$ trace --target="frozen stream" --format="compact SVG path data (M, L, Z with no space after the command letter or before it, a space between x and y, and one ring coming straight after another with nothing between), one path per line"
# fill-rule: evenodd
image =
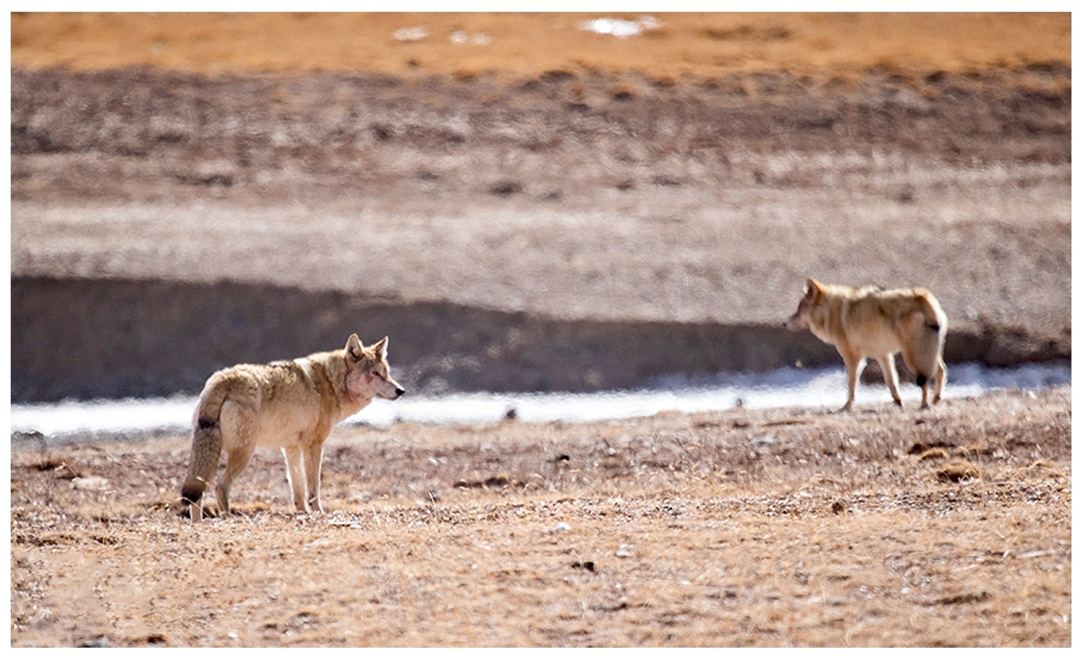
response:
M408 395L394 402L377 400L346 422L381 426L399 422L450 424L478 424L500 421L513 408L519 421L532 422L566 421L576 422L646 416L667 410L690 412L725 410L741 405L750 408L809 406L839 407L845 399L846 382L842 367L808 371L788 369L762 374L712 376L707 380L664 379L650 388L624 392L533 394L464 393L429 397ZM50 437L107 435L157 430L188 430L194 410L196 397L172 397L11 406L11 432L38 432ZM944 398L970 397L1001 389L1030 389L1067 384L1071 381L1070 365L1029 365L1008 369L992 369L972 364L952 365ZM884 385L859 385L856 403L888 402L889 396ZM919 389L910 383L900 387L906 405L919 403Z

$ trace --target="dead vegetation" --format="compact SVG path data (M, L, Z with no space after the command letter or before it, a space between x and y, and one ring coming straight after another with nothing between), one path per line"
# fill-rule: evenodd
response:
M1070 640L1071 391L1064 389L948 401L928 414L866 405L848 417L811 410L732 411L699 415L664 413L650 418L582 424L527 424L511 421L473 428L400 424L384 429L357 427L332 435L324 468L325 515L292 517L280 454L260 451L233 494L240 513L194 526L180 516L177 495L189 448L187 436L46 448L17 445L12 457L12 645L327 646L810 646L1066 646ZM940 476L944 459L968 462L980 475Z
M38 68L61 65L75 71L148 65L209 75L320 70L333 72L360 71L398 75L450 75L464 82L486 73L506 74L520 82L599 71L642 74L660 88L672 86L685 76L717 80L734 73L783 70L800 76L824 76L835 84L851 83L866 70L883 70L919 86L923 77L944 72L964 74L996 67L1046 66L1069 61L1071 31L1068 13L948 13L712 13L664 13L645 20L638 14L606 15L645 27L636 37L622 38L582 30L580 25L604 14L529 13L219 14L79 14L16 13L12 17L12 64L19 67ZM319 35L316 43L303 35Z

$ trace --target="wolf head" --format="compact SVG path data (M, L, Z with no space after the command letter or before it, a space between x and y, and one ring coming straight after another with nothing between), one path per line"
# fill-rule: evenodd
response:
M812 322L812 313L821 298L824 291L822 284L809 277L806 282L805 292L794 314L784 322L784 326L793 331L797 331L805 329L811 326Z
M392 400L402 396L406 391L390 376L390 368L386 359L388 338L386 337L370 347L364 347L357 335L353 333L349 338L345 347L346 385L348 392L352 397L370 399L377 397Z

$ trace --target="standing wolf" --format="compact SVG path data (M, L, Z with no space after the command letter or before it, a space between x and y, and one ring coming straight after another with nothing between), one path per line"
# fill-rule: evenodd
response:
M201 496L215 475L222 449L228 454L224 476L215 489L219 509L225 514L229 509L229 487L250 461L256 447L281 448L285 456L288 476L296 512L322 511L320 495L320 469L324 442L335 425L368 405L373 398L396 399L406 392L391 376L386 357L388 338L366 348L354 333L343 349L262 365L237 365L217 372L208 379L197 405L189 473L181 489L184 503L192 505L192 519L202 519Z
M883 290L876 287L855 288L839 285L826 285L808 278L805 293L796 311L784 325L794 332L808 327L812 333L825 342L836 346L844 361L848 380L848 398L843 410L849 411L853 404L857 379L866 357L874 357L879 363L895 403L902 406L897 386L897 376L893 355L899 351L908 367L916 374L916 382L922 389L922 408L926 409L930 378L935 378L934 403L939 402L947 377L947 371L942 355L947 328L947 318L935 297L923 288Z

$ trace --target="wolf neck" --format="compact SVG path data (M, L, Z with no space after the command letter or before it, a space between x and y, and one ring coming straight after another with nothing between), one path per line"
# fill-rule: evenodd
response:
M372 402L371 398L351 395L348 390L346 379L345 351L341 350L315 354L296 360L311 378L316 389L322 388L323 410L324 416L329 416L333 424L336 424L361 410Z
M826 302L819 307L817 311L821 313L821 321L812 321L810 325L811 331L815 336L827 343L836 345L843 337L843 331L841 325L844 306L831 302Z
M358 412L372 402L372 399L363 397L351 397L346 394L342 398L334 418L334 424L338 423Z

